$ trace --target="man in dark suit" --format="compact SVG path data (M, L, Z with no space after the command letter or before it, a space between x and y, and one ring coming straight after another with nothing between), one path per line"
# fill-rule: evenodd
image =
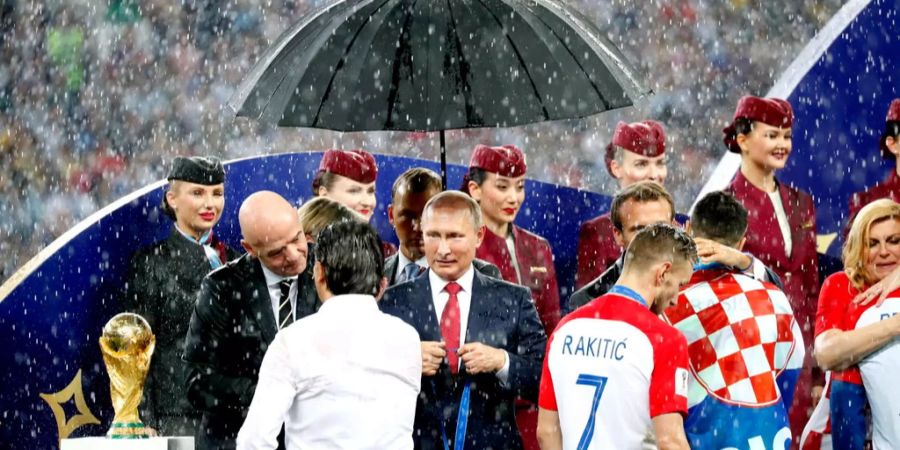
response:
M479 205L467 195L449 190L433 197L426 204L422 218L425 254L430 268L424 276L389 288L379 304L383 311L400 318L416 328L422 342L423 373L422 390L418 398L413 436L416 449L438 449L462 443L466 449L515 449L523 446L515 421L515 399L519 397L535 400L538 388L540 367L546 343L546 337L527 288L486 276L473 269L473 259L484 233Z
M388 207L388 218L395 230L400 244L398 252L386 258L384 266L384 276L388 281L389 286L413 279L424 273L428 266L424 253L424 244L421 226L421 218L424 207L430 198L442 191L442 181L438 174L428 169L418 167L407 170L396 179L392 188L392 202ZM476 258L473 263L476 270L488 276L501 278L500 270L492 264Z
M622 248L627 248L634 236L642 229L654 223L664 223L676 225L673 198L660 184L649 181L642 181L629 186L614 197L610 213L616 241ZM706 262L716 262L736 269L754 278L771 282L780 287L781 282L777 275L756 258L750 255L708 239L696 238L699 255ZM567 305L567 312L571 312L598 297L607 293L617 281L622 271L624 254L622 255L598 277L572 294Z
M299 319L315 312L319 304L312 279L307 245L296 209L277 193L262 191L251 195L240 205L239 218L245 255L212 272L203 280L186 339L183 358L188 364L188 401L203 413L200 427L196 434L198 449L231 449L235 447L235 440L253 396L263 355L279 330Z

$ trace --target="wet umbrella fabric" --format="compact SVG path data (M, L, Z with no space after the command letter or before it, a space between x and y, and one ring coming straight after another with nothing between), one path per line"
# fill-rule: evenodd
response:
M307 127L345 131L374 131L381 130L436 131L477 127L506 127L551 120L578 118L633 104L632 100L648 93L621 53L582 15L557 0L339 0L309 14L282 35L245 78L229 103L239 115L286 127Z

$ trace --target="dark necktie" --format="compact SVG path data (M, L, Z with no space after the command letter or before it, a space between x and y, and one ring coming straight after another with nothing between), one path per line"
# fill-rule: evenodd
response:
M402 272L400 282L404 282L409 281L414 279L419 272L419 268L417 264L413 263L409 263L404 268Z
M289 325L294 321L293 316L293 309L290 300L290 289L294 281L293 279L286 279L279 282L280 295L278 313L278 328L281 329Z
M452 374L458 373L458 349L460 345L460 308L457 294L463 289L457 282L449 282L444 289L449 295L448 301L443 310L441 317L441 332L446 346L448 361Z

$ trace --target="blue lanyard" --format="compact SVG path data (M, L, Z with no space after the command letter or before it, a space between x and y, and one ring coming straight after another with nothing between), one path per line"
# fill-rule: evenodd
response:
M468 412L470 408L470 401L471 381L466 381L460 401L457 418L457 425L454 440L454 450L463 450L468 420ZM441 425L442 439L444 450L450 450L448 438L447 439L446 427L443 420L442 414L438 413L438 419Z
M720 263L714 262L708 263L701 263L694 266L694 271L707 270L713 270L728 269L728 267Z
M642 296L632 289L621 285L615 285L609 289L608 293L613 294L617 294L628 298L639 303L644 306L649 306L645 300Z

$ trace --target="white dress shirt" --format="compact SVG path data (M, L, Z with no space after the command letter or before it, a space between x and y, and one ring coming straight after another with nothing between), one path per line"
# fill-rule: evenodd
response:
M281 292L279 284L282 280L289 279L293 280L289 293L289 299L292 308L292 319L296 320L296 299L299 287L297 285L298 276L288 277L284 277L276 274L268 269L265 265L260 262L262 268L270 298L276 323L278 323L280 316L279 312Z
M415 329L397 318L380 312L373 297L366 295L339 295L326 300L316 314L308 316L281 330L268 349L263 360L255 393L246 419L237 437L237 449L275 449L282 422L285 427L285 444L288 449L411 449L414 418L422 371L420 339Z
M474 275L474 266L470 265L469 269L455 282L460 285L461 289L457 296L460 312L460 347L466 343L466 336L469 314L471 308L472 290ZM449 282L444 280L432 271L429 271L429 279L434 307L439 325L444 308L449 300L449 293L444 289ZM504 386L508 379L510 363L508 355L504 349L506 359L503 368L495 374ZM447 352L456 351L459 349L453 349L447 348ZM462 363L462 357L458 359L460 366Z

